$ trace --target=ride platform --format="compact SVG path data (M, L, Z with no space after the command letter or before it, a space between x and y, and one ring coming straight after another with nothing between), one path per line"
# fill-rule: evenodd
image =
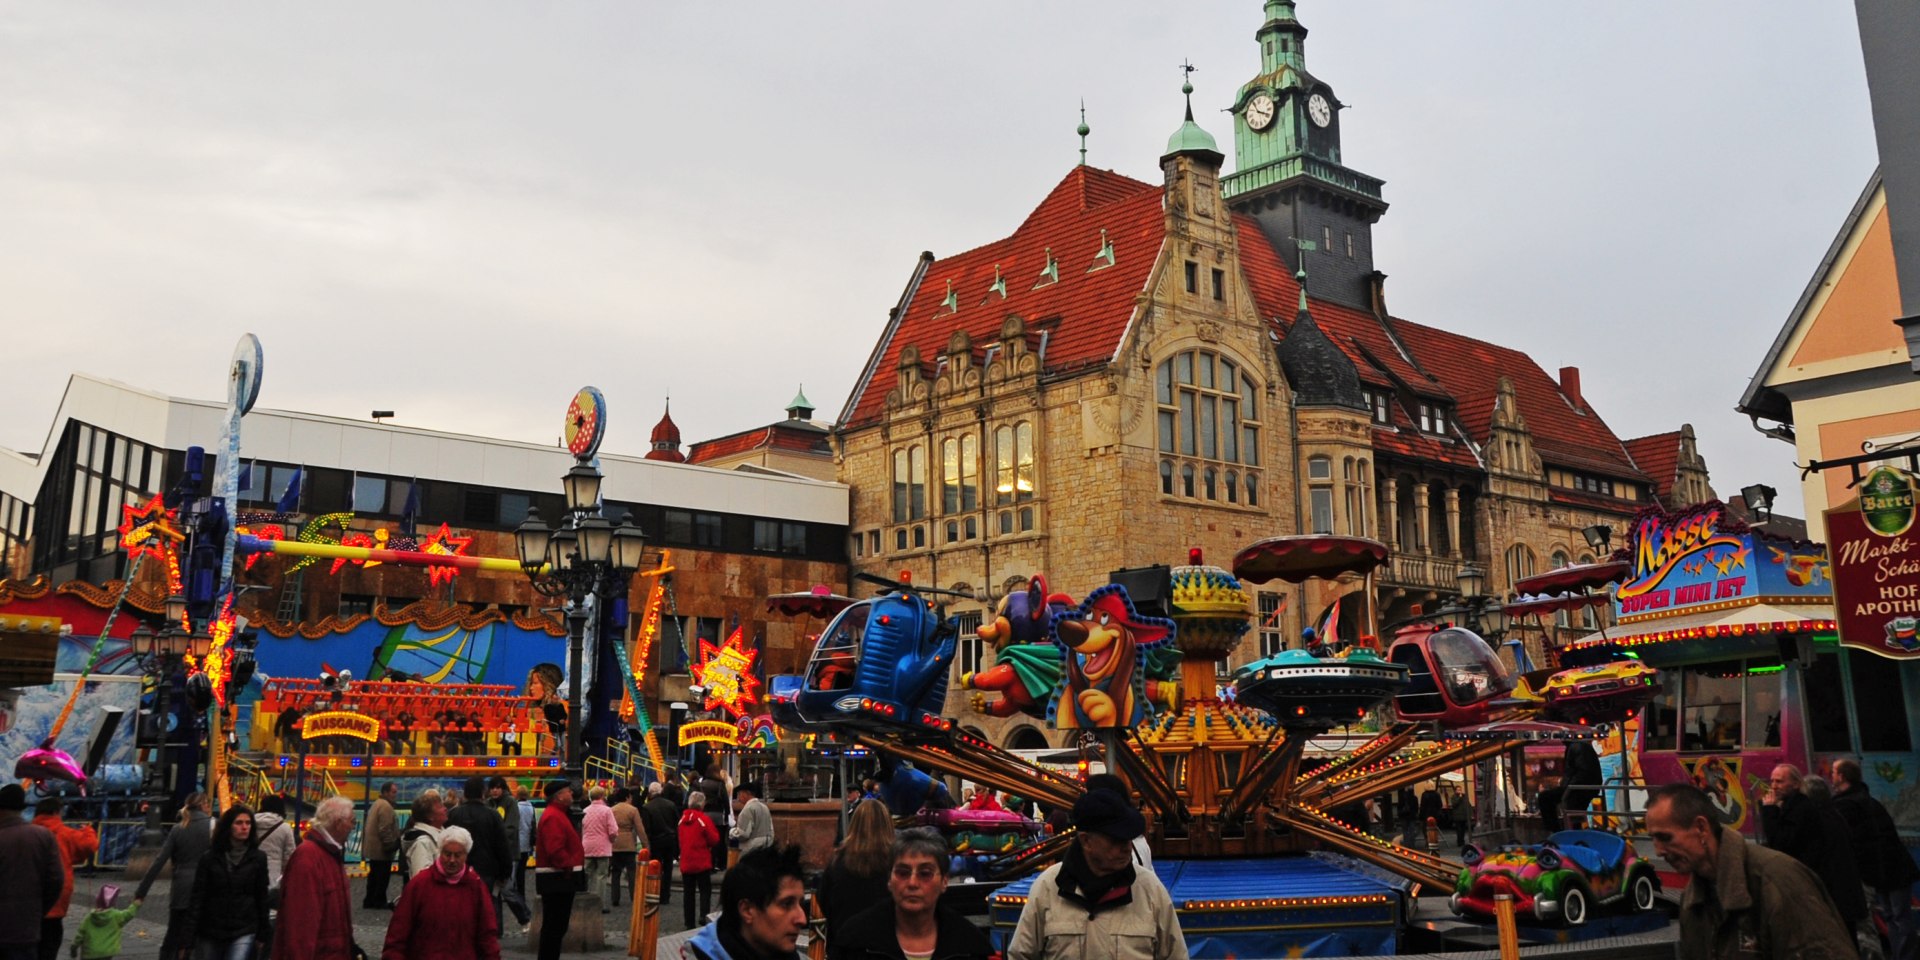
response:
M1191 956L1197 960L1224 960L1229 957L1344 956L1391 954L1397 951L1411 884L1344 857L1322 854L1310 857L1204 860L1156 860L1152 868L1172 897ZM1011 938L1035 878L1028 877L998 889L989 900L992 935L1002 951Z

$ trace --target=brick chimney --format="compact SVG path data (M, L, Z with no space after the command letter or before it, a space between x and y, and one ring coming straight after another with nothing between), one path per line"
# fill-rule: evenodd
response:
M1584 412L1586 408L1581 391L1580 372L1578 367L1567 366L1561 368L1559 374L1559 381L1562 392L1571 403L1576 410Z

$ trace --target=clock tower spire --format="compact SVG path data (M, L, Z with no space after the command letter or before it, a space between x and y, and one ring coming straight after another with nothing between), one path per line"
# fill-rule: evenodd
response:
M1230 209L1255 217L1273 248L1287 254L1299 249L1312 263L1310 292L1315 296L1358 307L1368 306L1368 276L1374 272L1370 227L1388 209L1381 192L1382 181L1344 166L1340 144L1341 104L1330 86L1307 71L1305 48L1308 29L1297 19L1296 0L1264 0L1264 22L1254 35L1261 49L1261 73L1242 86L1230 111L1235 115L1235 170L1221 181Z

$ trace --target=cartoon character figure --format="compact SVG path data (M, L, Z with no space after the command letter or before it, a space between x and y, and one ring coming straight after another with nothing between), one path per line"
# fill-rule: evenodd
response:
M1065 691L1054 704L1052 720L1058 729L1099 728L1136 725L1145 718L1144 661L1146 652L1172 644L1176 627L1171 620L1140 616L1123 586L1111 584L1092 592L1077 610L1054 616L1051 632L1066 654Z
M975 711L995 717L1008 717L1022 711L1037 718L1045 718L1047 697L1059 686L1062 670L1062 651L1047 639L1052 617L1069 612L1074 602L1065 594L1048 592L1045 577L1035 573L1026 590L1008 593L1000 602L993 618L975 630L979 638L995 646L995 665L984 672L964 672L960 678L962 687L975 691L970 700ZM991 701L980 691L999 692L1002 697Z

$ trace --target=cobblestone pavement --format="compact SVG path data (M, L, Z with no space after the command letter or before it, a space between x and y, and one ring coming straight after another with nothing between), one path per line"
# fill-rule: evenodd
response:
M122 958L129 960L158 960L169 911L166 879L156 882L136 918L124 929ZM120 885L121 906L128 905L140 878L126 876L116 870L99 870L89 877L82 872L75 877L74 896L65 929L70 942L100 885L108 883ZM350 878L356 942L375 959L385 938L390 912L361 908L365 879ZM592 952L569 952L567 956L609 960L627 957L630 904L625 902L606 913L606 946ZM685 931L680 900L676 897L661 909L660 960L677 960ZM531 957L537 953L537 942L523 934L509 911L506 916L501 939L502 956ZM389 887L396 895L400 886L396 876Z

